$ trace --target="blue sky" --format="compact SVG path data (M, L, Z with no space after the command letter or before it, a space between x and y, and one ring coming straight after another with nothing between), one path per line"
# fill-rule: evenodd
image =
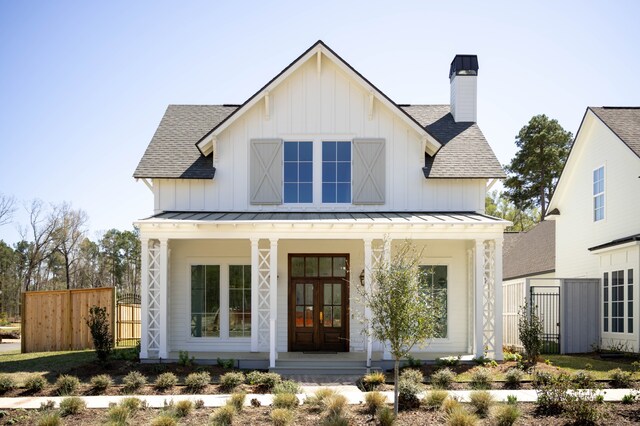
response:
M519 2L467 1L446 2L372 1L231 1L120 1L98 2L70 1L6 1L0 2L0 193L12 195L21 203L36 198L53 203L68 201L90 214L90 237L108 228L130 228L133 220L152 214L152 195L142 182L135 183L132 174L168 104L202 104L241 103L317 40L321 39L397 103L449 103L448 67L455 53L479 54L479 124L503 165L515 154L514 137L534 114L546 113L575 134L587 106L618 105L640 105L640 58L638 54L640 1ZM20 239L14 223L0 227L0 238L12 243ZM21 206L15 219L25 225L27 219Z

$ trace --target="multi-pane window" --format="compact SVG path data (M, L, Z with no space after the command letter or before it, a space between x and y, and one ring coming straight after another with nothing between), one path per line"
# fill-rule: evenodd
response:
M608 282L609 275L607 271L603 275L603 331L608 333L609 329L609 280Z
M220 265L195 265L191 267L191 335L194 337L220 337Z
M611 332L624 333L624 271L611 271Z
M627 274L627 292L628 290L627 299L627 313L628 317L627 332L632 334L634 329L633 324L633 269L628 269Z
M598 221L604 219L605 200L604 173L604 166L603 166L593 171L593 220Z
M229 265L229 337L249 337L251 334L251 265Z
M421 287L426 291L429 298L443 307L444 315L440 318L436 328L436 332L435 337L443 338L447 336L447 289L448 285L447 270L447 266L443 265L420 265L421 275Z
M313 143L309 141L300 142L292 141L284 141L284 203L309 203L313 202Z
M351 203L351 142L346 141L322 141L322 203Z

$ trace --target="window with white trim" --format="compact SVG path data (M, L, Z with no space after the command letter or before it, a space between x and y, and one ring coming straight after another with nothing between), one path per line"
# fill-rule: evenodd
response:
M250 337L251 333L251 265L203 265L191 265L191 337L212 337L221 338Z
M634 333L634 278L633 269L622 270L609 271L603 273L603 331L614 333Z
M624 328L624 271L622 270L611 272L611 332L618 333L624 333Z
M604 219L605 210L605 190L604 165L593 171L593 218L594 222L599 221Z
M313 142L309 141L284 141L284 174L283 178L284 192L284 203L313 203Z
M347 141L322 141L322 203L351 203L351 142Z
M440 319L436 327L436 332L434 337L439 338L447 338L447 319L448 315L447 304L448 280L447 273L447 265L420 265L421 276L421 280L420 284L422 289L426 292L428 297L435 299L443 306L444 314Z

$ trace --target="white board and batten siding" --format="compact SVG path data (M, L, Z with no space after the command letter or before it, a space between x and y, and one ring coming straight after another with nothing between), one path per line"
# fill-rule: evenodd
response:
M219 135L217 140L218 154L215 180L154 179L155 211L249 211L289 209L301 210L382 211L484 211L486 179L425 179L422 172L424 153L420 137L399 115L374 99L372 115L369 106L369 92L330 61L323 61L320 76L315 61L309 61L301 66L269 94L269 116L265 114L265 99L257 103ZM260 165L251 160L251 140L314 141L313 160L314 204L276 204L252 202L251 175ZM359 177L356 173L357 151L353 149L353 204L321 204L321 141L356 141L360 139L383 141L382 165L377 165L385 170L379 183L385 199L357 205L356 181ZM282 165L272 170L281 173Z

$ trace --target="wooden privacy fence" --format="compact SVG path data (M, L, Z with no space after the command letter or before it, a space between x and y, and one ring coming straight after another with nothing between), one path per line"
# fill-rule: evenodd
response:
M113 287L80 289L69 290L22 292L22 333L21 348L23 353L37 352L92 349L93 345L91 336L86 321L89 316L89 308L95 305L107 308L109 322L113 333L115 329L115 292Z

